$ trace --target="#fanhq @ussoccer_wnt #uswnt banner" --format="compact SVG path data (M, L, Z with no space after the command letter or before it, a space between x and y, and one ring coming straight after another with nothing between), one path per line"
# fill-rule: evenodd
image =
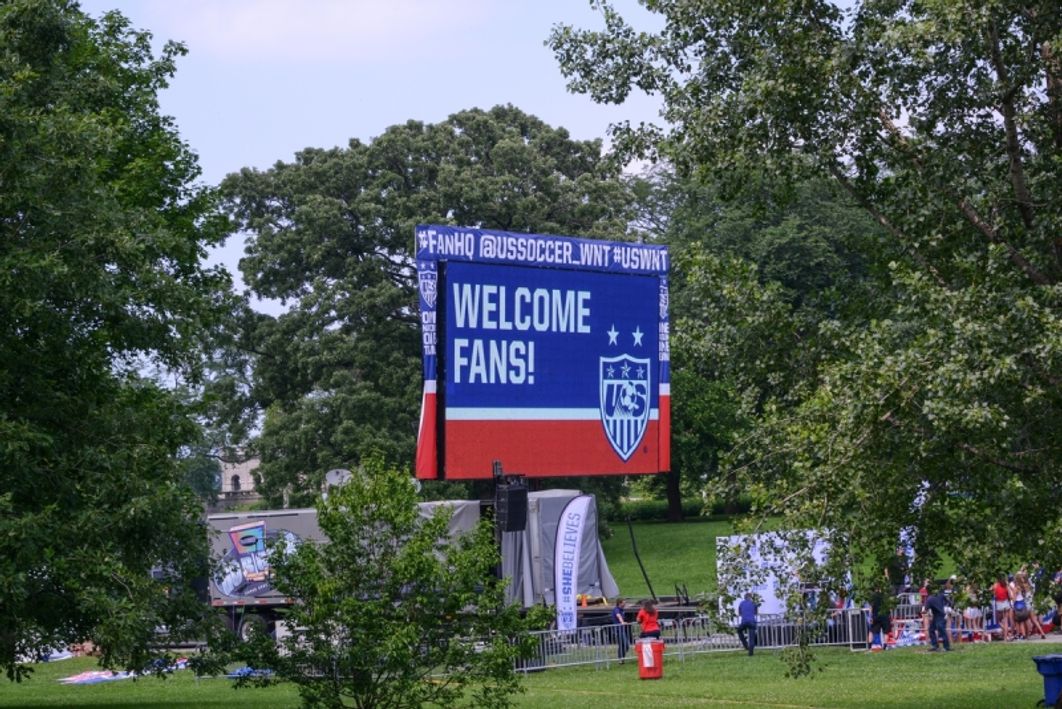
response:
M422 337L424 382L415 471L420 479L460 479L491 478L493 461L501 462L505 472L530 477L659 473L670 468L670 399L668 289L669 253L663 246L421 224L415 230Z

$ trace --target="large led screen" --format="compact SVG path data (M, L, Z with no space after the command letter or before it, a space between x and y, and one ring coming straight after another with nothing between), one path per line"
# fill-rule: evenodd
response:
M667 298L667 250L657 246L435 226L417 227L418 263L424 368L424 385L416 465L418 478L470 479L491 477L495 461L508 473L531 477L655 473L669 468L670 403Z

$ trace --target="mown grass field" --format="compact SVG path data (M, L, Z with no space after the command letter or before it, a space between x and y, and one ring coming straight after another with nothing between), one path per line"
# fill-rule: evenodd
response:
M701 594L714 595L716 591L716 567L715 538L735 533L732 524L729 520L689 519L681 523L641 521L632 523L639 552L657 596L674 596L676 584L684 584L692 598ZM649 597L649 591L633 553L628 528L625 522L611 522L612 536L602 543L609 566L624 597L636 600ZM935 574L938 579L955 572L954 563L946 556Z
M715 537L729 535L734 531L729 521L691 520L684 523L636 522L632 525L639 552L656 594L666 596L675 594L675 584L684 584L692 596L702 593L714 593L716 587L715 570ZM633 553L627 523L616 522L611 524L613 536L602 543L607 561L623 596L633 599L648 597L649 591Z
M242 708L299 707L298 694L292 686L279 686L266 689L233 689L232 681L224 678L198 679L188 670L177 672L163 679L148 677L87 686L70 686L59 684L58 680L88 670L98 669L94 658L81 657L37 666L30 679L17 684L5 679L0 679L0 707L123 707L171 707L181 709Z
M517 707L553 709L605 707L612 709L670 707L880 708L919 707L984 709L1032 707L1042 696L1043 682L1030 658L1041 654L1062 653L1062 635L1059 642L963 646L951 653L927 654L923 648L907 648L881 653L853 653L846 649L824 649L817 652L822 671L810 678L788 679L777 651L762 652L751 658L736 652L697 656L682 662L668 657L662 680L641 681L633 662L601 670L585 667L546 671L525 677L526 692L516 698ZM234 690L229 680L219 678L197 680L186 670L163 680L152 678L90 686L62 686L56 680L94 667L87 657L39 666L33 678L21 684L0 683L0 707L175 707L191 709L216 707L297 708L298 694L290 686Z
M1057 643L965 645L950 653L928 653L922 648L907 648L875 654L830 648L817 651L822 671L809 678L795 679L785 678L785 667L778 652L762 652L751 658L739 652L701 656L682 662L666 661L663 680L639 681L636 668L629 664L599 671L583 668L555 670L528 677L526 684L528 691L519 699L519 707L566 708L606 707L613 709L656 707L795 707L849 708L950 707L965 709L1032 708L1043 696L1043 682L1031 659L1034 655L1062 653L1062 635Z
M853 653L846 649L818 650L822 671L812 678L788 679L778 653L768 651L751 658L737 652L701 656L681 662L669 657L663 681L639 681L634 663L599 670L589 667L554 670L529 675L524 682L527 691L516 699L520 707L606 707L610 709L683 706L730 707L1031 707L1042 697L1042 680L1031 660L1032 655L1062 653L1062 635L1052 635L1059 642L963 646L949 654L928 655L922 648L908 648L877 654ZM0 680L0 707L180 707L191 709L300 706L293 686L234 690L231 681L221 678L197 679L188 671L179 672L164 680L152 678L89 686L63 686L56 680L96 667L91 657L40 665L31 679L19 685ZM686 584L691 595L715 590L715 536L733 533L729 521L697 520L679 524L634 522L637 545L657 595L672 595L675 584ZM603 543L609 564L624 596L638 600L649 593L633 554L626 524L613 524L614 535Z

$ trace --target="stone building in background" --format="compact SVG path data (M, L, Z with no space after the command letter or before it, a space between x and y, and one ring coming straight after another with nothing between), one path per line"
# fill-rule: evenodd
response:
M217 511L244 508L262 500L255 487L255 481L252 473L260 465L260 459L255 457L243 461L222 463L220 492L215 507Z

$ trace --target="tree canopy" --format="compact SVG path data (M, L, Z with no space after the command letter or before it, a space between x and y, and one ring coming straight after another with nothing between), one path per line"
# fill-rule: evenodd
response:
M311 499L327 469L354 464L373 449L395 465L407 465L412 459L421 385L419 335L412 255L414 226L418 223L456 224L508 230L613 237L626 233L627 195L616 166L602 158L600 141L580 141L511 106L461 111L436 125L412 121L392 127L368 143L352 140L346 148L308 149L266 171L245 169L228 177L221 186L236 224L251 236L241 270L255 295L283 300L290 308L279 317L249 317L240 346L254 357L252 396L266 414L258 444L261 454L261 491L276 504L288 493L293 501Z
M804 178L790 185L773 183L761 172L749 170L738 193L716 180L681 177L666 163L635 179L632 191L638 196L637 226L672 247L671 303L673 328L673 467L666 480L672 520L680 509L678 493L698 496L719 473L721 459L750 436L758 418L769 408L789 409L800 403L822 360L835 350L828 337L820 337L820 327L827 322L863 323L889 302L878 297L887 269L877 267L874 257L890 249L884 231L838 187L820 178ZM662 481L652 477L638 486L658 487Z
M175 456L197 433L189 411L173 394L141 375L153 364L181 378L194 375L198 337L211 327L229 284L226 275L203 267L204 248L220 239L227 228L209 192L196 186L197 160L158 107L156 95L166 84L183 47L170 43L154 58L148 34L133 31L119 14L92 21L69 2L23 0L0 5L0 322L0 589L0 663L11 678L21 677L20 663L49 648L89 639L101 649L105 664L143 668L158 626L166 626L179 638L201 606L183 580L202 574L207 548L197 520L202 511L186 484Z
M618 126L617 143L628 153L666 156L685 174L712 178L736 192L751 168L790 182L811 174L833 180L887 232L892 250L865 249L888 278L863 322L824 322L823 334L834 346L795 409L765 414L758 427L758 442L734 453L727 480L757 493L765 511L787 514L791 525L828 527L846 536L834 546L850 568L860 568L859 556L891 556L901 529L915 530L918 563L930 570L942 553L950 554L965 572L985 574L1021 558L1057 559L1062 449L1052 424L1060 415L1062 228L1062 16L1050 2L860 2L845 11L829 2L719 3L655 0L645 5L665 19L661 32L636 32L605 2L599 2L606 24L600 32L557 26L549 41L573 88L601 101L622 101L633 88L660 94L669 128Z

